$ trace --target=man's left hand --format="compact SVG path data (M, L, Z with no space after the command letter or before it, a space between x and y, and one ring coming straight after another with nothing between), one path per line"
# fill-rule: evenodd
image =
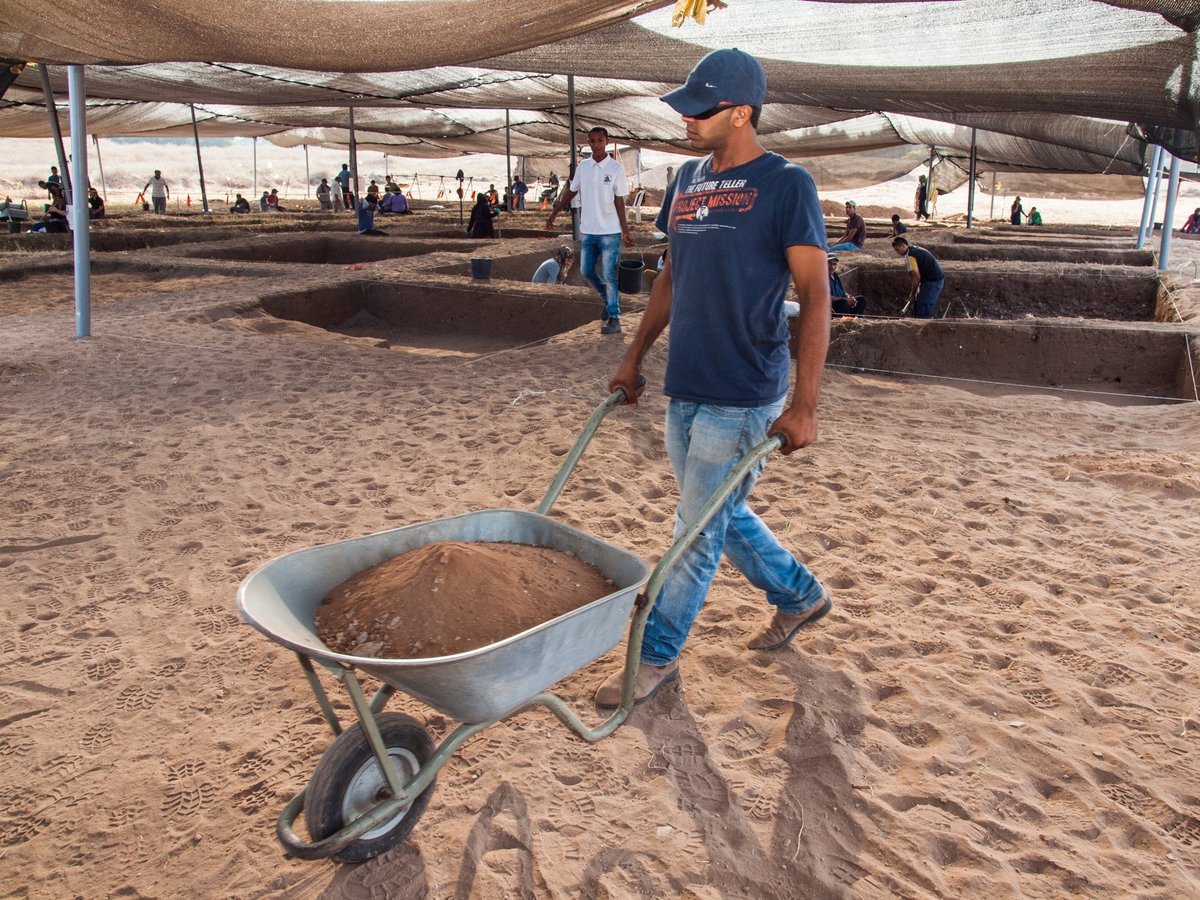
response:
M768 434L782 434L786 439L786 443L781 449L782 454L786 456L813 443L816 439L818 431L816 412L800 411L788 408L769 427Z

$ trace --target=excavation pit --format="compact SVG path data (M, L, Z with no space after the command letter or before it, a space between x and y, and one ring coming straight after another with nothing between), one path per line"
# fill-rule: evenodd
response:
M576 251L576 263L572 266L565 284L569 285L588 286L579 269L579 248L571 242L568 235L559 241L548 241L540 248L533 251L505 256L491 256L496 248L479 247L473 255L491 258L491 279L529 283L534 273L543 262L554 257L559 247L564 243ZM648 247L623 250L622 259L642 261L644 265L643 292L647 291L651 279L649 275L657 272L656 265L666 245ZM469 278L473 276L470 260L433 269L436 273Z
M1151 404L1198 398L1195 372L1200 371L1197 335L1168 326L1049 322L992 322L976 320L886 321L838 319L833 326L827 363L833 367L889 377L928 377L950 380L952 386L987 393L1065 392L1065 399L1101 401L1120 405Z
M1069 263L1057 264L1031 264L1014 261L960 262L948 260L942 262L946 282L936 312L936 317L1000 319L1049 318L1065 317L1129 322L1166 320L1166 313L1160 309L1161 284L1154 268ZM900 316L911 286L910 276L899 258L888 260L865 256L842 258L842 279L848 293L866 295L870 315ZM935 256L941 248L930 247Z
M182 256L236 261L326 265L343 265L409 258L436 252L472 252L479 248L479 242L426 240L415 241L408 235L386 236L366 236L355 234L306 234L297 236L252 238L194 247L180 252Z
M1037 243L1016 244L984 243L954 243L927 246L940 261L1014 261L1090 264L1148 267L1154 265L1154 255L1150 250L1121 249L1092 245L1087 248Z
M534 343L597 321L599 303L471 288L360 281L322 288L263 296L258 308L276 318L299 322L341 335L374 340L376 346L417 352L476 355Z

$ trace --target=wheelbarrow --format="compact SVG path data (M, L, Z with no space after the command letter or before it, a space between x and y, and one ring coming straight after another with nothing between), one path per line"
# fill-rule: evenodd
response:
M580 738L593 743L613 733L633 709L635 684L645 624L667 573L754 465L786 441L779 434L769 437L742 457L683 535L674 542L653 570L637 556L548 517L548 513L604 417L626 399L620 388L596 408L534 512L505 509L484 510L416 524L289 553L264 564L241 583L236 597L241 618L276 642L295 651L324 718L336 737L319 761L306 788L286 805L277 822L277 836L288 852L302 859L334 858L343 862L363 862L393 847L409 834L428 805L438 771L462 744L491 725L532 706L544 706ZM520 543L569 552L600 570L617 588L612 593L518 634L477 649L435 658L394 659L361 657L334 652L322 642L315 629L315 611L330 590L349 577L404 552L439 541ZM626 622L630 622L620 705L604 723L590 729L549 687L605 654L620 641ZM435 747L425 727L411 716L382 710L396 690L414 697L460 724ZM344 729L316 670L319 665L344 685L359 722ZM374 676L382 684L368 701L356 671ZM310 840L302 839L293 828L302 811Z

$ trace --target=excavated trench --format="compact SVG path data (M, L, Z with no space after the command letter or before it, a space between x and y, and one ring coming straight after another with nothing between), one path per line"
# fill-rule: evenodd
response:
M238 261L328 265L343 265L422 256L434 252L470 252L478 246L477 242L461 241L414 240L408 236L364 236L356 234L305 234L285 237L274 236L202 245L180 251L176 254L185 257Z
M1067 391L1066 398L1125 404L1147 404L1200 398L1195 376L1200 370L1200 354L1196 335L1159 325L1040 322L993 322L977 320L881 321L843 319L834 321L827 364L838 368L891 376L917 376L951 380L954 387L989 392Z
M946 278L936 316L952 318L1019 319L1030 317L1066 317L1120 321L1155 321L1161 290L1157 273L1153 268L1082 263L1054 263L1040 264L1016 261L990 260L971 263L947 260L942 263ZM900 258L889 260L865 256L842 258L842 279L848 292L868 296L868 314L899 317L909 291L910 278ZM942 248L930 246L936 256Z
M540 341L597 321L600 301L587 301L499 292L471 285L453 286L371 281L356 281L323 288L266 295L258 305L261 310L277 318L300 322L343 335L376 340L377 346L430 351L440 350L467 353L485 353Z

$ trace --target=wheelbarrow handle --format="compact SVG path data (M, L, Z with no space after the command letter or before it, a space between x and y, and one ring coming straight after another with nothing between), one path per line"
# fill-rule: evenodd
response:
M604 417L616 407L625 404L627 397L624 388L619 387L608 396L595 410L585 425L536 510L537 514L547 514L560 494L565 484L594 435ZM646 382L644 376L638 375L637 388L645 387Z

